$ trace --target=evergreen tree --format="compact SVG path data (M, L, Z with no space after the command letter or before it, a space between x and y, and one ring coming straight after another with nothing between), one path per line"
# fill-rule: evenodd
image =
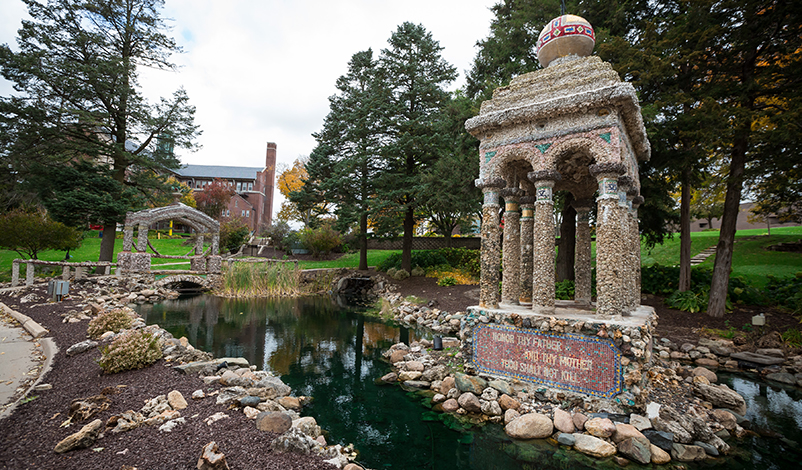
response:
M336 85L339 94L329 97L330 111L325 119L323 129L314 135L318 142L306 166L308 175L301 189L290 194L290 199L301 210L314 210L319 215L325 211L326 203L333 204L338 226L341 230L358 223L358 235L360 242L360 254L359 269L367 269L367 241L368 219L374 208L374 202L378 196L375 181L384 164L380 157L383 118L379 112L383 103L388 100L387 89L378 82L377 65L372 49L355 53L348 64L348 73L338 78Z
M198 130L193 121L194 110L183 90L176 91L170 99L163 99L157 104L150 104L142 97L137 80L137 66L173 70L169 55L180 50L164 32L166 28L159 14L163 0L49 0L45 3L35 0L24 0L33 20L24 22L18 34L18 53L6 45L0 46L0 70L5 78L13 82L19 95L0 98L0 134L13 137L5 151L20 179L32 179L32 172L52 173L67 167L90 173L92 178L106 178L107 183L87 188L70 200L61 200L60 188L52 185L36 187L44 206L76 206L76 212L96 199L114 199L118 209L104 213L104 218L92 221L105 224L99 259L108 262L113 256L116 224L124 219L126 211L144 207L147 195L156 190L166 190L163 170L178 168L180 161L170 152L156 152L156 140L162 134L169 134L173 145L193 149ZM58 211L65 217L69 210Z
M405 22L397 28L388 41L390 47L381 51L378 68L382 81L388 90L388 99L381 104L382 123L386 141L382 146L382 155L386 166L376 181L377 192L382 195L384 212L403 214L402 269L411 271L411 246L417 211L423 202L420 197L422 193L421 174L437 160L443 140L436 127L443 106L447 103L449 94L442 88L457 77L456 69L442 58L440 54L442 47L423 26Z

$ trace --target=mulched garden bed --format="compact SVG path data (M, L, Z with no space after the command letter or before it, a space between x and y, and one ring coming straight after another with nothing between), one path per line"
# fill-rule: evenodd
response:
M318 458L289 453L275 453L269 445L277 435L257 430L255 424L239 410L228 410L216 404L214 396L199 400L190 399L192 392L202 388L207 394L219 386L206 386L198 377L179 374L161 360L149 368L109 375L102 372L96 361L100 356L98 349L68 358L64 352L70 345L86 339L87 322L63 323L59 314L76 308L73 300L39 307L19 302L19 298L3 295L0 301L35 320L47 329L59 348L51 370L41 382L53 385L51 390L32 392L27 396L36 398L17 407L13 413L0 422L0 469L120 469L126 465L140 469L195 469L203 446L214 440L232 469L335 469ZM106 420L113 415L129 410L139 411L147 400L172 391L179 390L188 401L188 407L180 413L187 420L170 432L159 432L158 427L144 426L116 434L108 432L90 448L58 454L53 451L57 443L94 419ZM72 400L105 394L111 399L110 407L87 420L64 427L59 426L67 419ZM224 412L230 417L208 425L203 420L217 412ZM37 293L43 295L43 290L38 288Z

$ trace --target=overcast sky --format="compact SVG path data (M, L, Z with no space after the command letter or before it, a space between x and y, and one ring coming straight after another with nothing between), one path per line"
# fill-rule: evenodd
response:
M489 8L498 0L416 0L394 1L372 0L167 0L163 16L171 19L172 34L185 52L172 58L180 67L177 72L142 70L140 76L145 95L152 100L169 95L182 85L197 109L196 120L203 132L199 140L203 148L195 153L179 152L182 163L239 166L264 166L266 142L276 142L279 167L288 166L299 156L309 154L315 145L311 134L319 130L328 111L328 97L335 93L335 80L347 72L347 64L354 53L372 47L375 54L387 46L387 40L398 25L405 21L422 24L443 47L442 56L459 70L459 77L448 89L464 86L466 73L476 52L475 43L488 35L492 14ZM0 42L16 48L16 33L28 12L21 0L0 0ZM0 79L0 96L11 93L10 84Z

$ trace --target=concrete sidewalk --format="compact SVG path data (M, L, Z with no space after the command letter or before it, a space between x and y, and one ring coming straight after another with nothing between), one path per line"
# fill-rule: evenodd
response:
M55 353L55 345L50 338L40 338L47 332L42 327L28 317L12 310L0 302L0 419L8 414L31 388L34 387L47 370Z

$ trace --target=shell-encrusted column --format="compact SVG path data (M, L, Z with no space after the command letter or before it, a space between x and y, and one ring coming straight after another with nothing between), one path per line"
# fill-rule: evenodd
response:
M148 225L144 223L140 223L139 225L137 241L137 251L142 252L146 252L147 250Z
M632 251L635 257L634 264L634 293L635 299L634 308L639 308L641 301L641 257L640 234L638 220L638 208L644 201L644 196L638 195L632 199L631 208L632 206L631 216L631 220L633 236L636 242L635 249Z
M211 245L211 249L210 254L213 256L219 255L219 234L215 232L212 236Z
M601 315L621 316L626 311L622 287L624 281L622 257L628 247L624 244L625 237L622 231L624 227L619 206L618 177L625 171L622 163L603 163L591 165L589 169L591 173L597 180L599 187L597 202L596 248L597 288L597 313Z
M203 250L204 238L203 234L198 234L195 241L195 248L194 246L195 255L199 256L203 254Z
M520 279L520 288L519 303L524 304L531 304L532 300L533 266L533 233L534 211L534 196L523 196L520 200L521 207L520 228L521 251L520 255L521 259L520 268L521 272Z
M480 307L493 308L498 308L499 301L500 261L499 212L499 191L505 184L504 180L499 178L490 180L476 180L476 186L482 190L484 198L483 207L483 215L481 231L481 255L480 300Z
M622 302L624 310L622 314L627 315L635 309L634 305L635 301L634 291L635 283L634 277L635 273L633 254L635 242L632 233L630 203L631 199L635 195L629 196L630 192L633 188L633 179L627 175L623 175L618 178L618 188L620 219L622 225L620 235L622 239L622 251L620 260L622 281L621 286Z
M577 214L575 261L574 265L575 269L575 290L574 301L582 305L590 305L592 300L592 256L591 233L589 219L590 208L593 201L588 199L576 200L572 204Z
M500 195L504 197L505 203L503 238L502 264L503 268L501 302L515 305L519 303L520 291L521 258L520 239L521 235L520 222L519 202L524 190L516 188L503 188Z
M133 226L129 225L125 225L124 228L123 247L123 251L131 251L133 244Z
M541 170L529 173L529 179L534 183L536 195L533 231L533 271L532 304L533 310L544 312L553 312L555 304L555 230L553 210L553 188L556 182L562 178L556 170Z

